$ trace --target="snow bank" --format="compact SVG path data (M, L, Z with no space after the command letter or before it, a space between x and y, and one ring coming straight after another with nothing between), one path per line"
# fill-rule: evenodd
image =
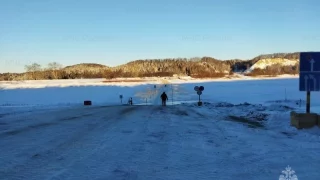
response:
M191 83L214 82L224 82L231 81L254 80L258 80L277 79L298 78L298 76L290 75L282 75L275 77L262 77L264 76L256 77L250 77L239 74L228 77L212 79L213 78L201 79L197 79L186 76L187 77L181 77L175 78L177 77L158 78L154 77L155 78L118 78L110 80L109 81L105 79L79 79L57 80L37 80L15 81L0 81L0 89L25 89L30 88L34 89L38 88L59 87L63 88L66 87L92 86L111 86L132 87L141 85L158 84L182 84Z

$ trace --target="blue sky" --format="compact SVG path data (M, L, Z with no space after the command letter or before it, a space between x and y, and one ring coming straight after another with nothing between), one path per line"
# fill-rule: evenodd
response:
M252 0L164 0L158 1L144 0L29 0L0 0L0 72L24 72L24 65L35 62L45 66L50 62L58 62L65 66L80 63L99 63L114 66L138 59L166 58L210 56L220 59L229 59L233 58L250 59L261 54L281 52L316 51L320 49L320 0L270 0L266 1Z

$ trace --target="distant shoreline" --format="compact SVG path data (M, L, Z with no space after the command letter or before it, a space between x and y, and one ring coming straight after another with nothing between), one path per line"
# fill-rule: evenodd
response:
M0 81L0 89L4 90L6 89L10 89L49 88L59 87L62 88L67 87L90 86L133 86L153 84L185 84L194 83L217 82L222 82L258 80L265 80L288 79L294 79L300 77L297 75L281 75L272 77L260 76L250 77L252 76L247 76L236 74L235 75L223 77L224 78L192 78L187 76L183 77L161 77L139 78L121 78L107 79L103 78L91 79L82 79L48 80L35 80L13 81Z

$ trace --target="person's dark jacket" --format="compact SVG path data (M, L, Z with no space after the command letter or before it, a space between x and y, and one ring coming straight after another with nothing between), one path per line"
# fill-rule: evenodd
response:
M161 96L161 98L163 101L168 100L168 98L166 94L164 92Z

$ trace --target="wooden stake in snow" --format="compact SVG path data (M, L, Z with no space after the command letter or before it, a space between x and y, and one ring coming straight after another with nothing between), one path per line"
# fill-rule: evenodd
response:
M173 85L171 83L172 93L172 106L173 104Z
M123 95L120 95L121 105L122 103Z
M287 99L286 88L285 89L285 101L287 101Z

